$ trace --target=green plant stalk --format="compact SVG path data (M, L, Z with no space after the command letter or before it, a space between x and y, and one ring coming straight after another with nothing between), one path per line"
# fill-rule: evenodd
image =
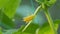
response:
M0 26L0 34L2 34L2 28Z
M40 28L38 28L37 27L36 32L35 34L38 34Z
M37 15L38 11L41 10L42 6L40 5L41 6L37 6L39 7L35 10L34 15Z
M32 20L24 27L25 28L21 31L24 32L25 31L27 27L31 24Z
M41 6L38 6L38 7L35 11L33 15L35 16L38 12L40 9L41 11ZM24 32L31 23L33 19L24 27L25 28L21 31Z
M50 26L53 33L53 34L57 34L57 31L55 30L53 21L48 11L48 9L45 9L45 12L44 12L48 21Z

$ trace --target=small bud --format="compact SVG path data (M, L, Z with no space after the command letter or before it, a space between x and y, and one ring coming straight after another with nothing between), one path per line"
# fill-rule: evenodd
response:
M34 17L34 15L29 15L31 16L24 17L23 20L24 21L27 23L33 19Z

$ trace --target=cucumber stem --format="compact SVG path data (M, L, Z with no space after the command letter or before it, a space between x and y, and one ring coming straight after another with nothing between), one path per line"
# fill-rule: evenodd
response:
M41 11L41 6L38 6L38 7L35 11L33 15L36 15L37 14L40 9ZM27 28L30 24L31 24L32 20L24 27L25 28L21 31L24 32Z
M45 12L44 12L48 21L50 26L53 33L53 34L57 34L57 31L55 30L53 21L48 11L48 9L45 9Z

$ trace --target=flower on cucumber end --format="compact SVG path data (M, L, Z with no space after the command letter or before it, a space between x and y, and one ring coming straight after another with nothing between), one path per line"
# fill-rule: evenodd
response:
M29 15L31 16L24 17L23 20L24 21L27 23L33 19L35 15Z

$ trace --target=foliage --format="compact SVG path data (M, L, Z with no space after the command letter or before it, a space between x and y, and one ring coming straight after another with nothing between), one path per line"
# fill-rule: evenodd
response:
M22 24L24 21L28 23L25 23L25 25L23 24L24 25L20 25L22 26L16 29L15 27L16 25L15 21L13 21L15 15L19 15L16 13L17 7L19 7L20 4L22 0L0 0L0 34L59 34L57 33L58 27L59 23L60 25L60 20L53 20L50 15L48 9L48 8L54 4L55 4L56 0L51 1L53 0L36 0L36 2L38 2L40 6L38 6L38 7L32 15L22 18L23 20ZM41 9L44 10L45 15L47 19L47 22L43 22L45 23L41 25L39 24L34 23L34 21L33 21L37 15L37 14ZM22 16L21 14L19 17L18 20L20 17L21 16ZM4 25L4 29L3 27Z

